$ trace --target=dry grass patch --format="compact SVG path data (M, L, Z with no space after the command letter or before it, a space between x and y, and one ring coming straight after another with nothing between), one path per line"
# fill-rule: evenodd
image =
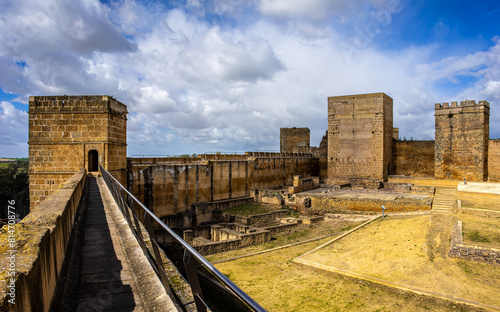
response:
M325 239L288 248L264 254L222 263L215 265L218 269L229 277L240 287L269 311L283 312L296 311L456 311L478 311L480 310L446 301L413 294L332 273L325 272L294 263L292 259L324 243L330 239Z
M481 244L482 245L500 247L500 213L491 214L487 216L478 215L473 213L462 213L457 216L463 223L463 237L465 243Z
M423 216L408 218L389 218L377 220L363 228L336 242L318 251L302 258L310 261L360 274L367 275L392 282L406 285L429 292L438 293L491 305L500 306L500 267L491 265L468 262L447 257L451 227L455 220L450 216L439 214L430 216Z
M205 256L211 262L216 262L221 260L228 259L257 252L296 243L337 233L349 230L362 223L363 222L349 222L323 221L318 224L310 226L300 225L290 234L276 236L270 241L263 244L248 247L221 253Z
M461 200L462 207L467 208L483 209L500 211L500 195L480 194L472 194L458 193L458 199Z

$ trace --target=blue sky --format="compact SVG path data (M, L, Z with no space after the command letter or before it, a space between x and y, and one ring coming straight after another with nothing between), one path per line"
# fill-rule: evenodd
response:
M28 99L30 95L110 94L128 106L128 155L170 155L212 152L275 151L279 150L279 128L296 126L311 128L311 145L318 145L327 128L327 96L384 92L394 99L394 127L400 127L400 137L419 139L434 139L434 103L469 99L490 101L490 138L500 138L500 6L497 1L304 0L228 0L212 1L192 0L180 1L17 0L0 2L0 126L0 156L21 157L28 155Z

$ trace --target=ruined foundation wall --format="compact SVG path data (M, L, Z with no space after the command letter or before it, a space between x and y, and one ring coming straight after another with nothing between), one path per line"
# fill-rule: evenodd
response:
M435 178L442 179L461 179L465 178L472 181L483 181L488 179L488 153L489 131L489 103L485 101L480 101L477 105L475 101L462 101L459 106L457 102L447 103L436 103L435 108Z
M494 140L489 140L488 151L488 180L494 182L500 182L500 139L496 139Z
M401 200L402 201L367 199L335 198L322 196L310 196L311 204L310 209L316 209L324 212L340 210L369 211L381 212L381 206L383 205L387 208L386 213L396 212L431 210L432 200L421 201ZM297 196L298 200L303 196Z
M457 221L454 225L451 236L450 248L449 253L449 257L458 258L464 259L470 261L482 262L491 264L496 265L500 265L500 249L491 247L484 246L480 246L469 244L464 244L463 239L462 221Z
M398 175L421 177L434 177L434 157L435 145L434 141L394 141L393 148L393 158L391 174Z

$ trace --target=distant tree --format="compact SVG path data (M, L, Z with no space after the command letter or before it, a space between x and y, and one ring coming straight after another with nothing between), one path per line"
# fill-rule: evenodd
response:
M29 213L29 179L28 170L29 166L28 161L18 161L11 163L6 167L0 168L0 217L5 219L8 215L8 201L15 200L16 215L21 219Z

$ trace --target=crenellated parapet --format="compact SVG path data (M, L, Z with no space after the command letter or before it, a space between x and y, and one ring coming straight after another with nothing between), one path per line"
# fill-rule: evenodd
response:
M455 113L465 112L484 111L489 114L490 103L484 100L478 102L477 104L475 100L465 100L459 102L455 101L450 103L451 102L436 103L435 108L436 114L441 114Z
M105 95L87 95L73 96L64 95L60 96L29 96L29 113L48 114L77 114L100 113L111 113L123 119L126 119L127 111L127 107L112 97Z

